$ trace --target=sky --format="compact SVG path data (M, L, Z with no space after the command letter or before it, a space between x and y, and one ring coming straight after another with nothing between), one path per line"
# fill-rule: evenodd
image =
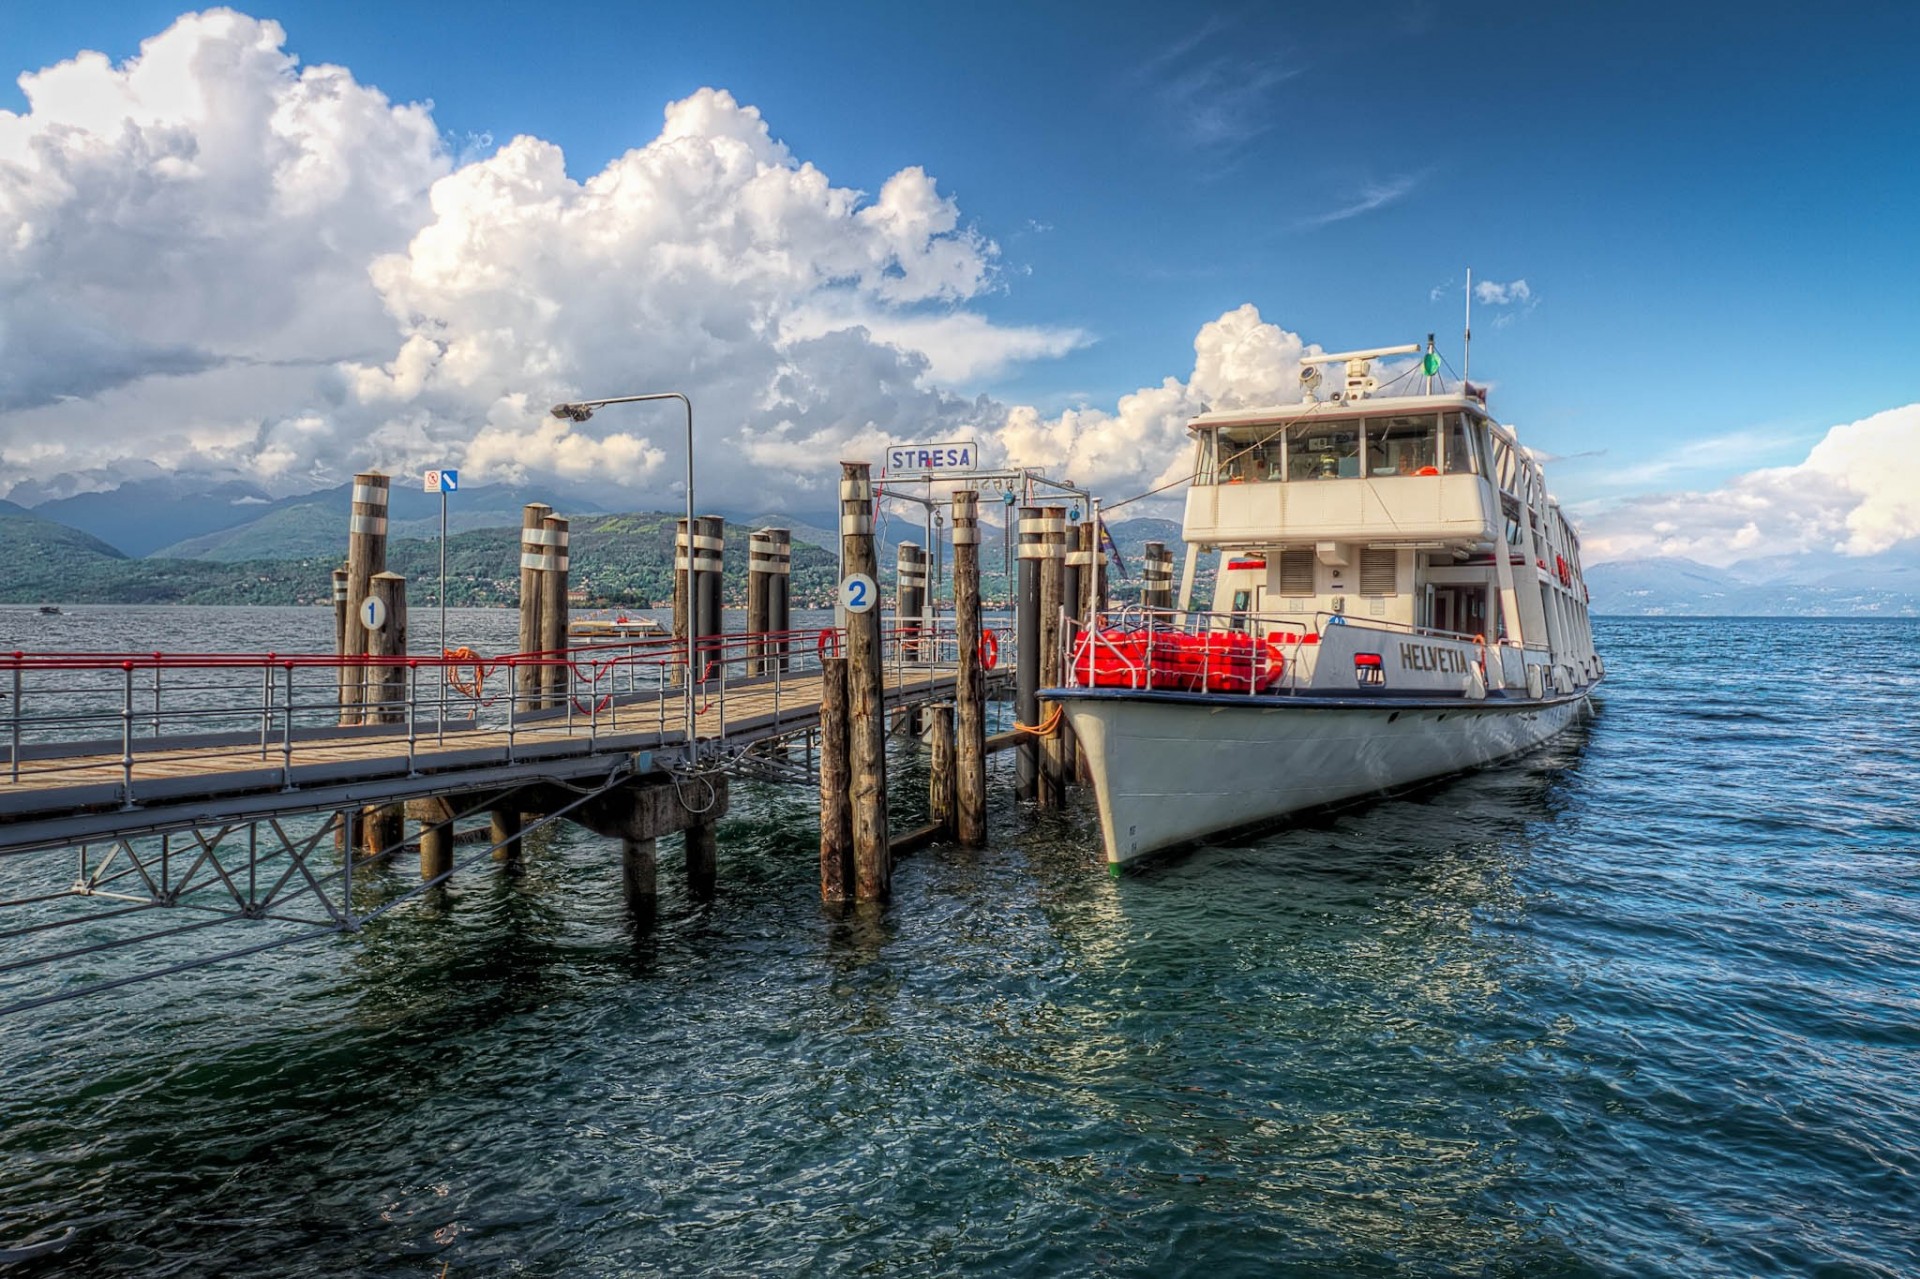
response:
M1468 269L1475 280L1471 373L1547 466L1594 559L1673 553L1714 563L1803 550L1872 555L1920 534L1920 281L1920 114L1910 105L1920 14L1914 6L1457 4L1388 0L1357 16L1306 5L774 5L273 3L238 12L142 3L4 4L0 64L20 78L0 93L0 495L28 503L163 473L239 475L278 495L338 484L356 470L460 466L466 483L548 476L601 486L632 507L672 506L684 446L669 410L613 408L576 427L545 415L554 400L673 389L695 398L702 498L733 512L826 510L841 457L877 457L885 443L975 437L993 460L1044 467L1119 500L1177 478L1187 466L1184 424L1202 409L1294 400L1302 353L1435 340L1459 371Z

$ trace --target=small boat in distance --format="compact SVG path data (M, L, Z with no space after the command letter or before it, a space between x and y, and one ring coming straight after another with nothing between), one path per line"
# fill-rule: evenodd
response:
M1375 398L1374 359L1422 352L1414 345L1318 356L1303 361L1301 404L1203 413L1189 425L1195 457L1182 530L1187 550L1177 609L1132 607L1071 629L1064 685L1040 694L1062 703L1094 782L1108 862L1116 865L1215 834L1468 769L1533 748L1573 724L1605 672L1590 629L1578 538L1547 490L1538 460L1486 412L1485 392L1467 383L1435 389L1433 341L1401 378L1425 378L1421 393ZM1220 553L1211 610L1188 612L1201 551ZM1345 363L1345 389L1319 398L1320 364Z
M37 611L42 615L59 615L63 612L57 605L40 605Z
M643 639L664 637L667 633L660 622L651 618L620 615L612 618L585 618L570 620L567 629L568 639L601 640Z

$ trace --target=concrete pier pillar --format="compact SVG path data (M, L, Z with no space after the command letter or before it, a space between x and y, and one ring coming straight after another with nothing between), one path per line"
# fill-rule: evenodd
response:
M650 926L657 916L658 887L657 866L657 840L653 838L622 838L621 843L621 866L623 894L627 909L636 923Z

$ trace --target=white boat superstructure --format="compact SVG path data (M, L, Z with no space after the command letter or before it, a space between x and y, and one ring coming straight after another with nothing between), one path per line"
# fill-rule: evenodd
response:
M1431 338L1425 356L1395 380L1424 380L1423 394L1376 396L1373 361L1423 352L1415 345L1314 357L1303 364L1304 400L1293 405L1204 413L1191 423L1195 465L1185 507L1186 559L1177 608L1130 608L1075 627L1064 684L1043 694L1063 703L1095 785L1109 861L1119 863L1235 827L1477 766L1535 746L1573 723L1605 670L1592 642L1578 537L1548 492L1538 459L1487 413L1484 392L1465 382L1435 390ZM1203 555L1218 553L1211 609L1190 611ZM1345 364L1345 387L1323 398L1317 392L1322 364Z

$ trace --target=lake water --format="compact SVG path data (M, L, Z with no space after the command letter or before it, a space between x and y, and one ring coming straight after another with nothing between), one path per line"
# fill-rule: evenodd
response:
M672 844L663 845L660 925L636 936L622 914L615 848L571 828L537 844L519 880L477 873L363 932L0 1021L0 1248L75 1230L68 1249L0 1273L175 1275L1119 1274L1130 1275L1910 1275L1920 1269L1920 695L1915 621L1602 620L1597 631L1612 673L1589 725L1518 762L1110 878L1086 794L1059 815L1025 812L996 787L989 851L932 850L900 864L887 911L837 920L818 907L813 795L763 784L736 784L711 905L685 898ZM0 610L0 647L319 648L332 642L324 610ZM482 649L510 645L510 615L454 611L453 637Z

